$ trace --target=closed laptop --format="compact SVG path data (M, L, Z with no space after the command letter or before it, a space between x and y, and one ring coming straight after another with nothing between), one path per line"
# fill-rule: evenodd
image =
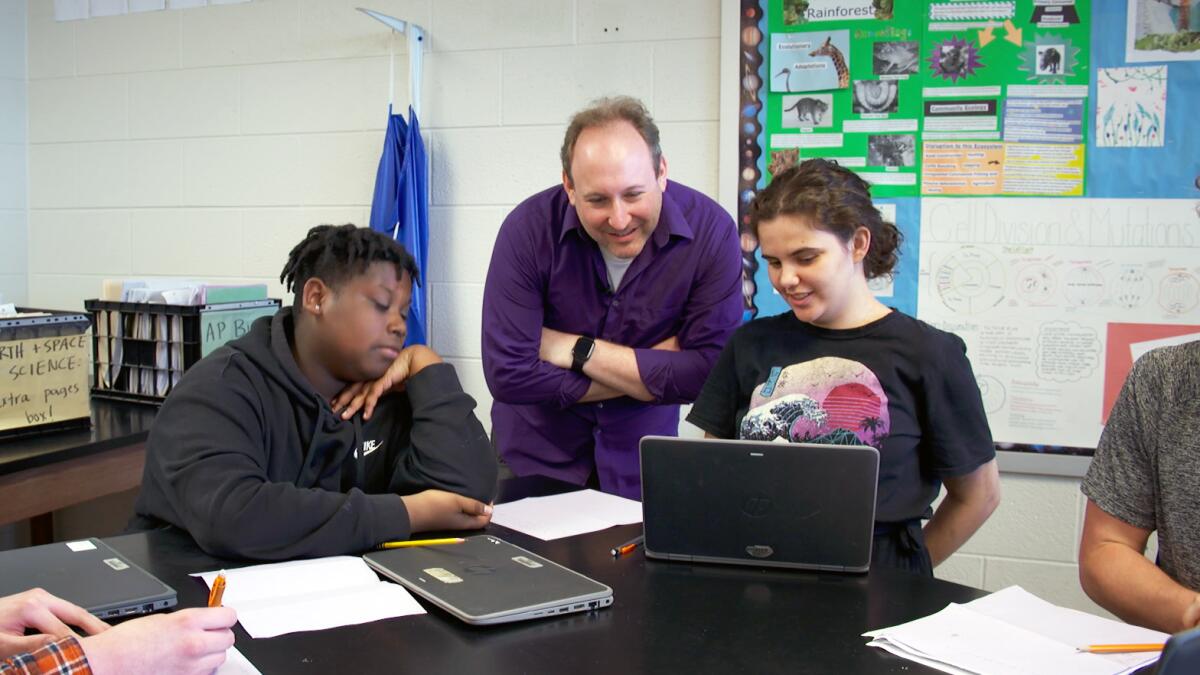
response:
M82 607L101 619L120 616L141 614L174 606L177 601L176 591L101 541L95 538L70 542L50 544L0 552L0 598L37 587Z
M462 544L401 548L369 553L362 556L373 569L469 624L481 625L503 623L598 609L612 604L612 590L607 586L540 556L490 535L469 536Z
M646 555L650 558L848 572L866 572L870 566L879 464L878 450L865 446L670 438L649 436L641 440L641 466Z

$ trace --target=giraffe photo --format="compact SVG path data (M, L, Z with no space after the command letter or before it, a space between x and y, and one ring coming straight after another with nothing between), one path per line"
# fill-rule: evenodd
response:
M833 30L816 32L773 34L771 38L771 51L770 84L772 92L791 93L845 89L850 87L849 30Z

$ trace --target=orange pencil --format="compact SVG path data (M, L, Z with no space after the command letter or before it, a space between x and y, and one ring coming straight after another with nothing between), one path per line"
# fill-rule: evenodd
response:
M615 557L619 557L635 550L638 546L642 544L644 540L644 536L639 536L634 539L624 544L618 546L611 549L611 554Z
M216 577L211 588L208 600L208 607L218 607L222 606L222 600L226 585L226 579L225 574L222 570Z
M1161 643L1145 643L1143 644L1106 644L1090 645L1079 649L1079 651L1098 654L1115 653L1150 652L1162 651L1165 645Z

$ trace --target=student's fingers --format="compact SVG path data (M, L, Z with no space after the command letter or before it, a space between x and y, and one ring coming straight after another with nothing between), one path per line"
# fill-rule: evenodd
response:
M77 634L69 627L44 605L30 606L23 615L23 619L26 626L39 632L59 638Z
M363 416L364 420L369 420L375 409L378 399L389 389L394 378L390 377L391 373L389 370L389 374L372 384L364 393L364 399L363 403L364 409Z
M490 516L493 510L491 505L470 498L459 496L459 509L463 514L471 516Z
M219 653L211 654L201 659L196 662L194 672L201 675L207 675L217 670L226 660L226 650Z
M487 526L491 519L491 514L483 515L476 515L462 514L458 525L458 529L470 530L473 529L481 529Z
M196 655L198 656L206 654L222 654L230 647L234 645L235 639L232 629L224 628L226 629L201 631L196 637L196 641L194 645L197 650Z
M51 595L47 608L58 618L64 622L82 629L90 636L108 630L110 626L96 617L86 610L70 602Z
M190 626L207 631L219 631L230 628L237 622L236 610L230 607L223 606L208 608L192 608L175 612L173 616Z
M356 409L353 407L355 399L359 398L362 391L365 387L365 383L357 382L346 386L333 400L330 405L335 412L340 412L343 418L347 418L352 415Z

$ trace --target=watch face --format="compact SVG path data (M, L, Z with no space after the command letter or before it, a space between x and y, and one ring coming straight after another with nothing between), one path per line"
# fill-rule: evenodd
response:
M591 356L593 352L595 343L593 338L583 336L577 340L572 350L572 356L573 360L572 369L578 371Z

